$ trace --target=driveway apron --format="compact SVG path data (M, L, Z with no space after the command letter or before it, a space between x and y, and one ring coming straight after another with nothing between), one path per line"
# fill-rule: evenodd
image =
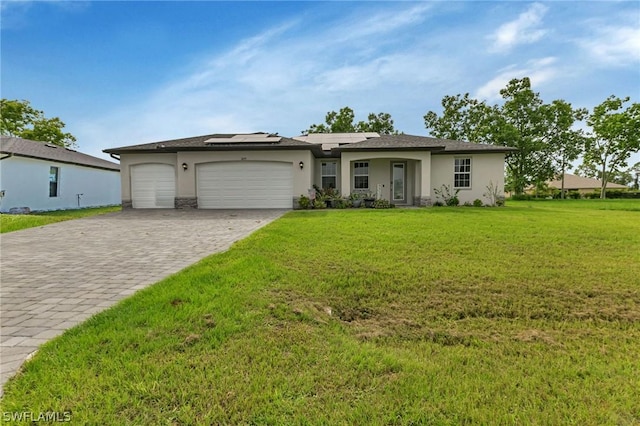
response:
M224 251L232 244L279 217L286 211L280 210L125 210L125 211L69 221L3 234L0 239L0 387L16 372L21 365L41 344L141 289L213 253Z

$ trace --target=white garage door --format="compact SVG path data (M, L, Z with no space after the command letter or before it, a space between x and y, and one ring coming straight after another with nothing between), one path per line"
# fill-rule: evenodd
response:
M175 171L173 165L161 164L140 164L131 167L131 180L132 202L133 208L174 208L175 186Z
M243 208L253 209L270 208L292 208L292 164L279 162L240 161L238 162L223 162L202 164L197 166L197 186L198 208L210 209Z

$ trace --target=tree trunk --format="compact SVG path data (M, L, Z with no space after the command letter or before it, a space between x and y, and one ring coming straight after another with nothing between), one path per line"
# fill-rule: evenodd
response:
M602 172L601 177L602 181L600 198L602 199L606 199L606 190L607 180L605 172L606 172L606 162L603 162L602 167Z

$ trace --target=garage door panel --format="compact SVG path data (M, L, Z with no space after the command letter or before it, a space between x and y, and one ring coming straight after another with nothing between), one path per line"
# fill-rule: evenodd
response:
M132 204L133 208L173 208L175 195L175 170L172 165L162 164L140 164L131 167L131 184Z
M241 162L226 162L202 164L197 166L197 192L199 208L291 208L292 200L292 164L279 162L257 162L243 161Z

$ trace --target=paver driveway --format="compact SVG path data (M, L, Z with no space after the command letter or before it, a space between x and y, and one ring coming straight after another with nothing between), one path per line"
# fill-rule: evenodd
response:
M131 294L213 253L226 250L231 244L282 215L285 211L277 210L252 211L178 210L129 210L115 213L64 222L3 234L0 239L0 387L39 345Z

